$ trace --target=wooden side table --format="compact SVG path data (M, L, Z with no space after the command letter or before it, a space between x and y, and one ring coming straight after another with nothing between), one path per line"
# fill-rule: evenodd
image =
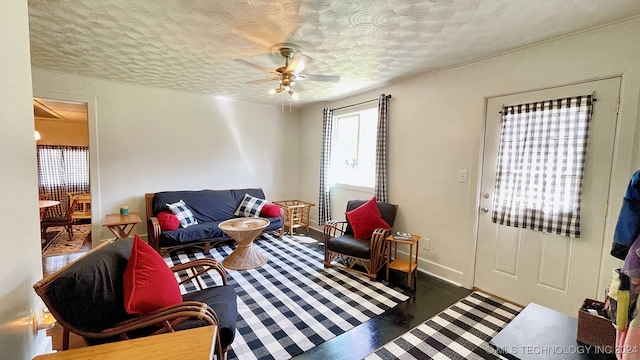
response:
M131 359L142 360L188 359L201 360L209 360L213 358L218 332L216 325L197 328L150 336L98 345L67 350L54 353L36 356L33 360L63 360L96 359L125 360Z
M127 215L113 214L107 214L101 226L107 226L111 232L115 235L117 239L121 239L129 237L132 232L137 224L142 222L140 217L137 212L131 212Z
M316 205L315 204L299 200L281 200L279 201L273 201L273 203L279 206L283 209L283 221L288 230L289 235L293 235L294 229L300 227L306 227L306 232L309 233L310 213L310 208Z
M415 279L417 279L417 269L419 244L420 236L412 233L410 238L404 237L400 237L397 235L391 234L385 240L389 242L388 247L388 252L387 256L389 261L386 268L386 280L389 281L389 270L391 269L406 273L407 273L407 286L415 291ZM398 244L404 244L409 246L409 255L407 260L398 258L397 253ZM393 249L393 261L392 258L392 247ZM414 253L414 245L415 247L415 256Z

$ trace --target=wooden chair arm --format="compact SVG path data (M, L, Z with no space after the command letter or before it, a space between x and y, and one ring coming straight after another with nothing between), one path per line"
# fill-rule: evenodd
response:
M219 321L217 315L214 310L204 303L195 301L188 301L166 307L122 322L113 327L105 329L99 332L92 332L90 337L99 338L107 338L117 336L123 339L129 339L128 333L154 325L163 326L152 334L157 334L175 331L175 327L179 324L190 319L199 319L211 325L219 326Z
M391 229L378 228L374 230L371 239L371 246L370 250L371 264L371 268L377 270L389 260L386 258L388 251L388 247L389 245L386 239L391 233Z
M179 282L180 285L195 279L200 289L204 289L205 287L200 276L205 273L211 270L216 270L222 279L222 285L227 285L226 269L218 262L215 259L209 258L195 260L182 264L176 265L170 268L174 273L185 270L192 270L187 272L188 277Z
M323 228L323 239L326 246L328 240L332 238L337 237L344 235L346 228L348 222L345 221L328 220L325 224Z
M148 221L147 229L147 233L149 245L153 248L158 252L160 252L159 239L160 235L162 231L160 227L159 221L157 217L150 217Z

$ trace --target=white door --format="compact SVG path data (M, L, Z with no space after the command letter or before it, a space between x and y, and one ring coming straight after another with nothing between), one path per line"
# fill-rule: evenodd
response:
M487 107L481 195L478 224L478 235L474 287L522 305L534 302L574 316L585 298L595 299L605 289L598 289L598 283L603 242L611 243L611 239L604 239L605 220L615 134L617 121L617 108L621 78L608 79L532 92L488 99ZM531 230L499 225L492 222L492 201L496 175L496 163L500 133L500 112L503 105L511 105L591 94L593 91L595 99L589 130L586 162L582 191L581 214L581 238L572 238Z

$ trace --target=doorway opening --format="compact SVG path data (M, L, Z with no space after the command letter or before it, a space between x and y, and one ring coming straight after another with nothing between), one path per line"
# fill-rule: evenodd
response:
M91 191L89 171L89 142L88 109L87 103L64 101L41 98L34 98L33 102L37 155L39 198L48 200L58 204L40 210L43 257L78 252L86 242L91 245Z

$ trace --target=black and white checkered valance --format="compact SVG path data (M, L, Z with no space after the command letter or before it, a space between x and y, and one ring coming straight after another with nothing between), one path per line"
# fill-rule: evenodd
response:
M589 122L592 112L592 96L588 95L503 107L500 138L496 169L496 180L494 196L492 221L498 224L580 238L580 198L586 157Z

